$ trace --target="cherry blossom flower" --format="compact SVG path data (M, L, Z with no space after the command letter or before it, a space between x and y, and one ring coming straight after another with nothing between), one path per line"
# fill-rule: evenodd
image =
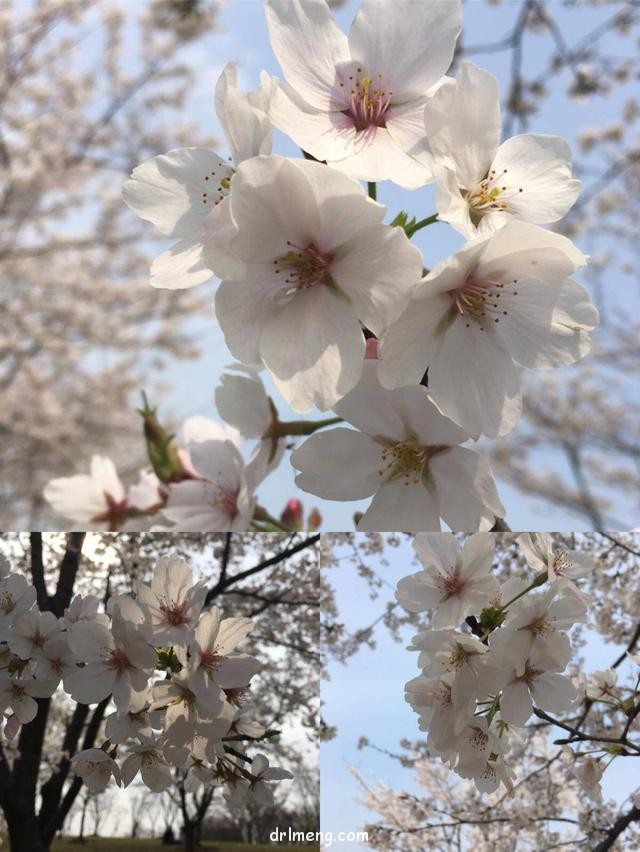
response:
M610 668L609 669L592 673L587 684L586 695L591 701L601 701L618 702L619 699L616 688L617 680L617 670Z
M195 627L206 596L206 581L200 581L194 584L192 570L183 558L175 556L163 556L158 560L150 586L139 582L136 587L136 600L146 616L146 622L150 624L154 641L158 644L187 643Z
M69 646L64 634L48 639L38 656L33 667L33 673L36 678L58 684L61 680L65 683L67 676L76 670L76 659Z
M123 709L129 706L133 694L146 690L149 677L153 672L157 658L156 652L140 633L137 626L122 617L119 609L113 612L111 632L99 624L88 622L79 623L69 638L69 644L76 657L87 664L67 676L66 683L72 696L77 702L90 704L101 701L111 693L116 706Z
M164 718L164 729L168 742L176 745L192 740L196 732L196 726L200 720L214 718L223 712L225 705L225 695L220 686L212 679L195 683L192 669L185 667L181 672L173 674L171 679L156 683L153 687L153 708L166 707Z
M46 643L60 635L60 627L57 618L50 612L44 612L34 609L15 618L13 624L9 644L12 652L23 659L37 658L42 654Z
M430 677L421 674L405 684L405 700L419 716L419 726L421 730L428 730L428 747L435 752L445 754L455 746L458 735L472 718L475 702L471 696L465 705L454 705L452 690L452 676Z
M577 691L567 676L558 673L565 669L566 662L559 663L535 643L532 648L527 637L520 632L503 630L499 632L508 635L508 642L503 639L496 645L493 633L489 638L494 663L501 669L504 686L500 699L500 712L505 721L518 726L523 726L533 711L533 703L543 710L551 712L560 712L568 709L577 696Z
M44 489L44 497L55 512L79 523L85 524L88 529L117 529L126 516L126 494L111 458L95 455L91 458L90 475L83 474L51 480Z
M51 480L44 489L44 498L55 512L81 525L88 530L117 530L123 525L131 513L131 509L144 512L157 508L160 502L160 484L154 474L143 472L140 481L133 485L127 494L111 459L102 456L94 455L91 460L90 475L81 474L70 477L63 477Z
M427 368L430 395L440 411L474 436L496 437L512 430L521 410L520 382L523 368L548 369L574 363L590 350L590 333L598 324L598 313L585 290L568 277L587 261L568 239L524 222L512 221L495 233L472 241L428 274L414 291L410 305L384 336L380 351L380 381L391 388L420 382Z
M408 647L409 650L420 650L418 665L426 676L439 677L450 674L452 678L451 683L452 699L454 707L464 707L478 696L480 679L483 672L483 657L489 648L475 637L449 630L433 630L429 629L416 635Z
M587 607L576 595L568 594L557 597L557 589L551 587L544 595L532 595L526 599L521 599L516 606L508 610L503 630L495 634L494 643L512 641L511 629L517 631L528 639L530 647L538 647L550 658L563 668L567 665L571 655L571 644L567 634L561 631L570 629L575 623L586 621Z
M461 550L453 535L449 533L436 534L422 533L414 537L413 547L419 560L423 566L422 570L400 580L396 590L396 598L408 612L435 610L431 618L431 624L436 629L457 627L467 615L483 608L499 591L499 585L491 573L494 544L492 536L487 534L477 534L469 537Z
M96 748L90 748L77 753L71 760L71 765L75 774L82 779L91 793L98 793L103 791L109 783L112 776L119 787L121 783L121 777L120 770L117 764L104 750Z
M272 806L274 801L273 792L270 782L293 778L292 773L282 768L269 766L268 758L262 754L258 754L253 758L248 772L254 777L250 780L243 777L237 778L234 784L228 785L225 794L225 799L232 810L240 809L244 806L248 798L252 799L257 805L265 807Z
M102 625L108 628L109 622L109 618L107 614L98 612L100 605L100 599L96 596L91 594L83 595L78 594L74 596L69 606L65 611L61 621L64 627L69 634L73 632L75 625L84 622L94 622Z
M428 182L432 174L405 152L420 138L425 104L430 90L440 83L451 62L461 23L461 8L457 0L432 0L425 4L396 0L364 0L354 20L348 37L337 27L324 0L270 0L266 8L271 45L289 84L280 86L273 94L270 114L273 122L307 152L356 178L371 181L390 179L410 189Z
M151 285L159 288L180 289L195 286L208 280L213 273L222 276L237 269L238 261L228 254L227 244L235 229L229 218L228 195L235 168L243 161L256 155L271 153L272 129L267 113L271 84L265 75L259 89L246 95L237 87L235 63L229 63L222 72L216 88L216 111L231 152L232 165L212 149L195 147L176 149L153 158L136 167L123 189L123 197L128 206L142 218L152 222L162 235L178 240L172 247L156 258L151 267Z
M438 412L425 387L419 386L402 388L390 391L381 387L376 376L376 361L366 360L362 380L335 408L335 412L359 431L340 427L314 434L291 454L291 463L299 472L295 483L305 491L330 500L355 500L374 495L371 504L358 523L358 530L394 530L415 531L440 529L440 516L454 530L490 529L504 513L488 463L473 450L459 446L469 438L468 434Z
M6 639L14 620L28 612L35 603L37 595L35 587L27 581L23 574L12 573L2 577L0 581L0 640Z
M22 724L27 724L33 720L37 714L38 706L35 698L49 698L55 690L57 683L53 680L39 680L32 677L17 678L7 675L4 671L0 671L0 715L8 709L12 710L18 721Z
M132 694L128 707L118 709L106 717L105 728L105 734L109 741L117 744L124 743L132 739L152 738L153 734L152 728L161 726L160 714L151 711L151 689L142 692Z
M201 617L195 633L194 641L191 647L193 676L191 680L193 691L201 702L208 704L211 685L225 689L241 688L247 685L252 677L260 668L256 659L245 654L237 654L231 653L252 629L253 623L247 618L221 618L221 613L218 607L213 607Z
M513 217L539 224L556 222L566 214L577 198L581 183L571 178L571 150L561 137L538 134L524 134L513 137L500 144L501 124L498 80L490 73L465 60L461 65L456 81L448 81L433 94L425 106L426 144L436 177L436 205L439 217L467 237L499 228Z
M546 533L523 533L517 540L520 548L530 566L537 571L546 571L550 582L555 583L564 588L568 588L581 598L586 605L588 601L571 580L585 576L593 570L593 562L588 555L577 551L560 550L555 552L550 536Z
M503 757L506 746L504 739L499 736L494 726L490 724L485 716L476 717L460 732L456 749L459 755L454 769L460 777L473 779L480 782L479 787L483 792L488 792L495 774L496 789L501 779L495 764L498 759ZM492 758L491 765L487 766Z
M161 792L172 784L171 769L164 756L162 749L152 737L138 744L131 744L129 748L131 752L122 763L121 772L123 786L128 787L139 771L144 784L153 792Z
M190 445L189 451L190 459L199 478L182 481L171 486L167 503L163 510L163 516L174 525L175 530L204 532L245 530L249 528L256 503L256 498L253 492L257 485L255 469L246 465L236 445L230 440L209 440Z
M309 411L314 404L324 411L355 386L361 374L365 348L361 322L377 335L400 314L422 272L421 252L409 242L402 229L381 224L386 209L368 198L359 183L319 163L275 157L256 157L239 166L230 195L231 215L238 230L229 246L246 263L242 277L225 278L216 293L216 315L233 356L245 364L265 364L281 394L298 411Z
M581 756L575 763L571 770L572 773L577 780L584 791L593 801L599 804L603 802L603 797L600 783L604 769L599 759L588 756Z

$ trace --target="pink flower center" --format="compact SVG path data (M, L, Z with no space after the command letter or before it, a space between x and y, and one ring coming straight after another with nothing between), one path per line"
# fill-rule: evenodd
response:
M344 101L346 108L343 113L351 119L356 130L360 132L373 128L386 126L386 120L393 92L385 87L383 80L383 74L379 73L372 77L367 75L362 67L356 67L351 75L339 75L339 88L344 94Z
M566 551L562 551L555 556L553 563L553 573L558 577L563 577L572 566L572 564L568 558Z
M223 657L216 654L216 648L208 648L202 652L200 660L200 667L210 671L217 669L220 663L223 659Z
M30 638L31 643L34 648L42 648L46 641L46 637L41 634L37 627L35 631Z
M543 673L542 671L537 669L533 667L528 660L525 665L525 669L524 673L520 676L516 678L517 681L526 683L528 687L532 686L536 678Z
M291 242L287 241L288 250L285 255L273 261L275 275L284 275L281 288L274 297L275 304L286 304L300 289L313 287L320 284L333 284L329 270L334 255L321 251L312 243L304 247L297 246Z
M438 578L438 586L443 595L445 600L455 596L459 595L463 592L467 585L466 581L460 577L455 568L451 568L452 573L446 575L446 576Z
M188 605L186 601L177 602L172 601L169 603L163 603L160 605L160 609L164 616L165 622L174 626L178 626L189 622L188 611Z
M108 531L116 531L124 520L126 520L127 512L127 498L120 501L117 500L109 493L104 490L103 495L106 505L105 511L94 516L90 519L92 523L107 523Z
M517 278L506 283L495 280L476 278L471 274L461 286L448 292L453 304L454 314L464 319L467 328L471 327L472 322L476 323L483 332L489 322L499 323L502 318L508 316L508 311L500 301L506 296L510 299L518 295L518 291L514 288L518 283Z
M112 650L106 662L107 666L120 672L125 670L130 667L130 662L124 650L117 648Z
M208 502L210 506L220 511L231 520L235 519L239 512L237 503L239 494L239 488L219 483L211 483L208 493Z

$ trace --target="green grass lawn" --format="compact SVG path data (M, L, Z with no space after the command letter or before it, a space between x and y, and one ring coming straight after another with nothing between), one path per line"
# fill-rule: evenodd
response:
M82 850L100 850L104 852L111 850L115 852L165 852L172 849L179 852L181 846L164 846L160 840L146 839L111 838L91 838L81 845L67 838L60 840L56 840L52 847L53 852L70 852L74 849L78 852ZM276 845L260 844L249 845L240 843L208 841L202 844L202 848L214 852L274 852ZM279 844L282 849L288 852L313 852L320 848L316 846L286 846Z

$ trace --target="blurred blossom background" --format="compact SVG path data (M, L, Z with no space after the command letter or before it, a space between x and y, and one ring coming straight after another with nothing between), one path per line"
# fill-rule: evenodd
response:
M0 267L2 278L0 293L0 526L7 528L58 528L41 497L49 478L86 471L93 452L112 456L126 482L146 463L137 408L144 388L166 424L175 426L194 413L216 418L212 392L224 367L232 361L213 316L214 280L194 290L166 292L149 287L149 262L166 246L121 202L121 185L133 167L147 158L183 145L223 145L213 108L214 83L226 62L235 58L242 87L256 87L261 69L280 75L270 49L261 0L136 0L9 0L0 6ZM580 0L465 1L464 28L451 75L464 57L494 72L501 83L504 137L527 131L563 135L574 151L574 173L584 184L576 207L558 227L592 258L578 279L590 289L603 317L592 356L573 367L527 376L525 415L511 436L486 446L497 474L512 529L627 529L638 525L639 456L638 343L638 240L640 161L638 74L640 9L636 3ZM308 511L318 505L326 529L348 529L359 504L327 504L297 493L287 459L260 489L260 502L277 516L295 494ZM381 183L377 198L389 206L389 222L401 208L420 218L435 210L430 186L412 193ZM436 224L417 235L429 269L459 247L463 239L445 224ZM347 30L358 3L332 3L339 24ZM274 152L299 156L292 143L276 132ZM267 380L267 386L284 418L295 418Z

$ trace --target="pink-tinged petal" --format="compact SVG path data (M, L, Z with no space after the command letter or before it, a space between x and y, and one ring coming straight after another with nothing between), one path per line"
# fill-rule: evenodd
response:
M350 144L350 148L344 147L348 155L330 163L332 167L359 180L376 181L391 180L405 189L416 189L430 180L430 174L426 172L425 167L411 156L405 153L386 128L373 126L355 135L345 127L344 137Z
M281 83L274 91L270 107L270 117L274 125L292 139L300 148L321 161L327 161L334 167L336 162L354 154L362 140L362 135L357 131L352 119L340 111L319 111L307 103L291 87Z
M327 5L321 0L269 0L266 6L266 14L271 46L288 81L311 105L319 109L333 109L337 104L336 95L336 65L349 59L348 39L335 22Z
M381 480L378 471L381 460L382 446L367 435L353 430L340 428L324 431L313 435L294 451L291 456L291 463L299 472L296 478L296 484L303 490L326 499L341 500L356 500L371 496L378 488Z
M456 0L431 0L427 3L417 3L410 0L385 0L384 4L376 0L364 0L350 29L349 44L352 58L360 62L367 73L375 80L377 74L382 73L381 85L403 101L409 94L423 94L441 79L450 66L462 22L461 4Z
M427 96L416 98L406 103L392 105L385 116L385 123L388 133L401 150L420 164L420 170L415 170L415 182L421 180L420 185L430 183L434 178L434 161L426 143L424 117L425 105L430 100Z
M359 531L398 531L415 532L425 530L440 530L438 499L421 484L405 486L405 479L401 477L382 485L375 495L369 507L360 520L357 527Z
M442 517L451 530L470 532L478 530L489 530L493 525L496 517L503 517L505 511L497 492L496 484L488 463L484 457L470 449L462 447L454 447L445 453L434 456L429 465L438 495Z

